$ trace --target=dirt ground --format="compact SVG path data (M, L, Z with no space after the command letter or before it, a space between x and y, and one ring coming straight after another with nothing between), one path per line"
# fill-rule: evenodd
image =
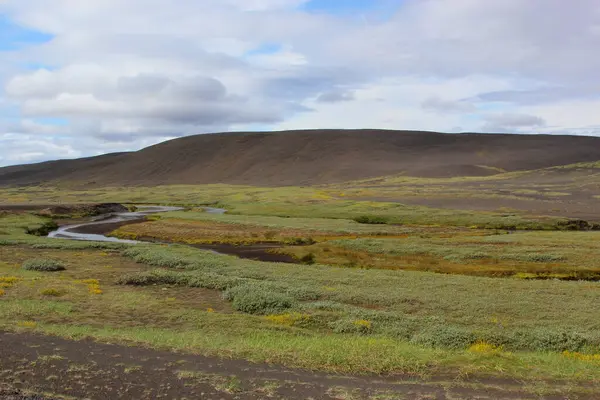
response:
M578 396L574 397L557 396L541 397L524 391L521 383L514 381L485 380L449 381L440 378L425 381L407 377L361 377L339 376L234 360L230 360L152 350L145 348L96 343L88 340L72 341L27 333L15 333L1 332L0 337L0 399L27 399L36 400L60 398L113 399L347 399L537 399L595 398Z

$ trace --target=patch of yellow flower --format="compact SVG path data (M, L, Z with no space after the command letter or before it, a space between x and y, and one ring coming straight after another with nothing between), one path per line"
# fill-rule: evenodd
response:
M99 295L103 293L103 292L98 285L88 285L89 293L95 295Z
M371 329L372 327L372 322L368 320L360 319L358 320L353 321L353 323L355 326L367 329Z
M209 313L214 313L215 311L213 308L209 307L208 307L206 311Z
M18 327L27 328L33 329L34 328L38 325L37 324L35 321L21 321L17 322L17 324Z
M0 288L10 288L14 286L14 285L21 279L16 277L10 276L12 277L0 277Z
M304 322L310 320L310 315L294 312L292 313L279 314L275 314L267 315L265 318L270 321L277 324L289 326L294 326L300 322Z
M100 287L100 283L99 280L95 279L87 279L78 281L80 283L86 284L88 288L89 293L95 295L99 295L103 293L103 292Z
M469 347L468 351L471 352L475 353L492 354L500 354L502 351L503 347L501 346L497 346L490 343L488 343L484 341L478 341Z
M587 354L576 352L570 352L566 350L562 352L563 357L589 362L600 362L600 354Z
M13 277L15 276L11 276L9 277L0 277L0 297L4 296L7 292L3 289L8 289L13 287L21 278Z
M330 195L324 192L315 192L317 193L313 194L312 198L318 200L331 200L332 198Z

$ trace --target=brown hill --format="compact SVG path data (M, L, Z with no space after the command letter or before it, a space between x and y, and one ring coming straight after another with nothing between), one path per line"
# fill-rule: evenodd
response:
M304 185L339 182L395 174L428 177L471 176L495 174L502 170L510 171L536 169L579 162L600 160L600 138L588 137L545 135L483 134L451 134L411 131L361 130L312 130L263 133L227 133L190 136L172 140L131 153L118 153L73 160L64 160L0 168L0 185L28 185L53 182L65 182L102 185L126 185L189 184L222 183L258 185Z

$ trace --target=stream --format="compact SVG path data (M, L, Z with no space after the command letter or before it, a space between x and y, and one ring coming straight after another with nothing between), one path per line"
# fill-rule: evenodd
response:
M156 206L139 206L138 210L134 212L111 213L102 215L91 221L61 226L58 230L52 232L47 236L51 238L86 241L94 241L118 243L133 244L145 242L111 237L104 235L123 225L143 221L148 215L173 211L179 211L185 209L180 207ZM282 247L278 244L257 244L245 246L240 246L229 244L198 244L189 246L219 254L234 255L241 258L273 262L296 263L296 259L289 255L269 252L270 250ZM215 214L223 214L227 210L213 207L204 207L205 212Z
M145 219L146 216L153 214L167 212L184 210L180 207L156 206L140 206L137 211L133 212L114 213L102 215L90 222L86 222L61 226L58 230L51 232L48 237L53 238L88 241L95 241L132 244L141 242L132 240L121 239L113 237L109 237L99 233L94 233L94 231L104 231L103 226L108 225L112 226L112 230L119 226ZM223 209L205 207L205 211L209 213L220 214L227 212Z

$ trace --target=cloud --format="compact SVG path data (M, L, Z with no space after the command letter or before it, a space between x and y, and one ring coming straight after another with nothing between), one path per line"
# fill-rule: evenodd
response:
M41 151L46 158L95 154L104 151L139 148L160 138L224 130L347 127L481 131L535 131L597 134L600 118L597 112L600 62L600 3L595 0L581 0L569 3L562 0L373 0L348 13L348 6L302 0L183 0L171 3L165 0L55 0L49 8L45 0L0 0L0 15L29 37L45 39L17 46L0 30L0 117L8 122L0 123L0 134L22 135L24 152L32 159ZM8 151L18 142L0 135L0 163L8 163ZM63 125L49 122L48 117L67 121ZM37 144L28 150L25 141L36 139ZM65 153L60 146L70 146L74 151Z
M130 133L135 126L141 134L153 135L157 124L166 125L173 135L180 135L181 124L193 126L200 130L215 126L239 123L272 123L280 120L283 109L277 105L270 106L259 99L255 100L229 93L223 83L215 78L202 76L173 76L142 74L131 76L120 76L111 74L106 71L84 66L73 66L68 69L52 71L41 70L25 75L18 76L9 81L6 90L11 97L20 100L22 112L26 116L63 117L90 121L103 120L112 125L129 126L124 132ZM99 129L98 134L106 135L104 129ZM120 130L116 130L111 133L115 134Z
M474 112L477 108L472 104L463 100L444 100L435 96L427 98L422 104L422 107L426 110L434 112L463 112L467 113Z
M489 132L514 132L526 129L543 127L547 124L542 118L532 115L509 113L503 113L499 114L492 114L485 117L484 129Z
M61 154L60 158L69 158L80 157L82 153L69 144L41 138L37 135L7 134L2 134L0 140L3 145L3 150L0 154L0 165L6 165L35 162L45 160L48 153Z
M317 97L316 101L319 103L331 103L351 101L354 100L354 94L352 91L348 91L337 89L336 89L322 93Z

